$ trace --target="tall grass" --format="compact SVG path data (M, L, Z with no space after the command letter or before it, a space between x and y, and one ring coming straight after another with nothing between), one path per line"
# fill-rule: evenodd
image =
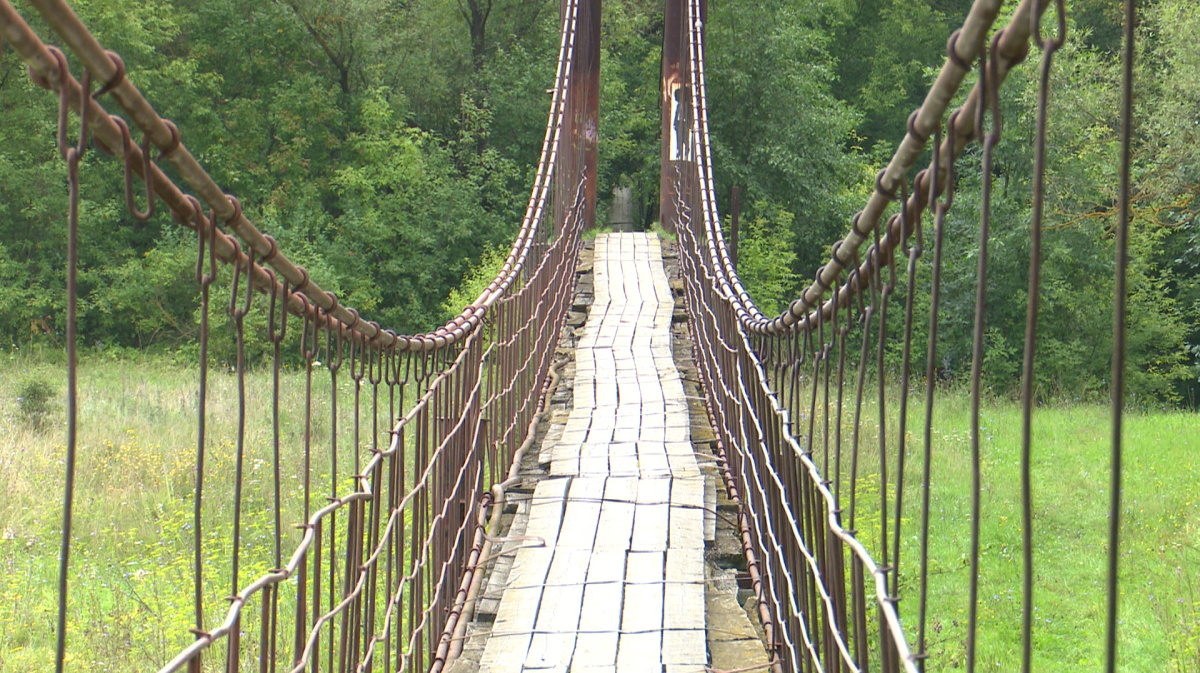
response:
M69 644L74 669L126 671L156 668L192 639L192 525L197 387L195 363L164 358L113 359L93 357L80 364L80 430ZM1128 417L1121 583L1121 657L1126 671L1200 671L1200 417L1192 413L1142 411ZM1098 666L1102 655L1108 467L1108 409L1101 405L1044 405L1035 412L1034 487L1035 569L1034 665L1037 671L1071 671ZM43 671L52 663L65 434L63 366L43 358L3 353L0 364L0 671ZM1020 600L1019 405L1007 399L988 399L983 408L979 670L1014 670L1020 659ZM930 670L953 670L964 666L970 506L969 407L965 392L950 387L937 395L934 415L929 595ZM214 365L210 380L204 540L206 612L210 620L227 605L232 509L236 379L227 367ZM247 375L248 406L242 547L243 581L272 566L274 525L270 370L257 368ZM290 367L283 375L281 406L284 555L294 548L303 505L304 370ZM910 398L899 614L911 633L915 633L924 408L919 393ZM874 552L879 540L878 411L871 391L865 396L861 431L858 530ZM324 367L314 368L313 506L329 489L330 375ZM344 370L339 376L338 422L339 473L348 475L354 459L352 387ZM39 426L22 417L17 394L30 381L46 381L56 392L50 418ZM896 446L896 390L888 396L889 493L894 496ZM361 434L363 456L370 443L370 388L364 385ZM843 459L849 461L853 398L848 395L843 420ZM381 429L387 426L387 398L381 389ZM813 457L821 466L820 419ZM849 489L848 461L843 467L843 494ZM284 590L284 615L293 609Z
M192 639L192 522L198 386L196 364L157 358L122 360L94 357L80 363L79 441L71 570L69 652L76 670L142 670L159 667ZM52 666L65 439L63 367L40 359L6 352L0 364L0 573L0 671L40 671ZM230 585L237 381L228 367L215 365L210 369L208 432L204 504L205 616L210 625L227 610ZM274 500L271 375L268 367L248 372L241 559L243 584L274 566ZM280 405L283 553L285 562L300 537L294 526L303 516L304 370L291 367L283 373ZM323 366L313 368L312 503L315 510L330 491L330 374ZM338 425L339 493L347 491L355 460L353 388L344 369L339 375ZM20 381L45 381L56 389L58 415L39 426L22 419L15 396ZM371 444L370 385L363 385L359 452L365 461ZM381 387L379 428L387 430L387 394ZM285 615L293 610L285 589L281 608ZM249 606L247 623L256 623L257 605Z
M1121 559L1119 652L1123 670L1189 672L1200 671L1200 415L1191 412L1142 410L1127 415ZM1033 633L1034 669L1040 671L1091 670L1103 664L1109 475L1109 407L1097 404L1046 404L1034 410L1032 470L1035 587ZM1021 600L1020 404L1009 398L988 398L981 411L981 504L977 670L1012 671L1020 668ZM967 627L971 505L970 405L966 390L951 386L938 391L934 405L932 441L928 616L928 671L964 668ZM923 475L924 385L911 392L905 443L905 485L900 558L899 612L915 648ZM880 558L879 414L874 386L864 395L859 447L857 531L876 559ZM894 508L898 446L898 386L887 392L889 507ZM842 508L848 507L854 396L849 374L842 418ZM814 460L822 466L822 398L819 394ZM831 434L836 426L836 389L832 390ZM890 557L895 511L890 508L888 552ZM805 412L810 401L811 389L801 392ZM801 416L800 428L807 433L807 416Z

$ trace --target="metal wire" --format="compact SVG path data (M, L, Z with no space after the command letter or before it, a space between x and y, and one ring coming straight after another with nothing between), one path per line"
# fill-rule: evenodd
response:
M1128 236L1130 217L1130 174L1132 155L1135 37L1137 9L1135 0L1124 0L1121 96L1119 181L1118 190L1118 222L1116 227L1114 309L1111 392L1112 400L1110 506L1108 516L1108 542L1105 671L1114 673L1117 665L1118 597L1118 584L1120 549L1122 463L1123 453L1123 425L1126 347Z
M704 75L703 3L692 0L678 13L668 4L667 17L682 14L687 42L675 67L683 85L671 94L690 106L684 115L675 112L672 127L685 129L688 145L676 151L664 140L664 175L673 181L663 192L664 224L678 236L689 323L706 396L730 480L748 521L747 554L762 564L761 597L771 656L786 670L924 671L927 651L932 475L937 468L932 437L938 375L938 333L946 218L954 199L956 160L974 138L981 140L981 197L973 335L971 387L971 505L965 637L967 670L976 669L984 464L980 451L982 378L986 339L987 254L992 204L992 158L1001 133L1000 90L1009 70L1026 56L1031 35L1043 48L1035 150L1034 218L1024 379L1022 472L1023 574L1022 663L1029 671L1033 638L1033 548L1030 452L1041 222L1044 208L1045 128L1051 58L1065 38L1065 3L1054 3L1059 32L1044 39L1037 27L1049 0L1020 2L1003 28L991 33L1000 3L976 2L963 27L949 38L946 64L921 108L910 117L907 136L888 167L878 175L874 194L810 287L777 317L764 316L741 285L721 231L708 138ZM904 519L911 352L914 320L928 319L919 515L911 525ZM862 493L867 422L877 431L876 525L869 550L856 527L868 502ZM913 302L925 245L920 219L927 205L933 213L930 301L927 317ZM980 55L978 80L962 105L941 120L976 56ZM913 524L920 548L914 571L901 572L901 540ZM887 348L901 340L900 391L890 390L885 373ZM902 340L894 336L889 306L902 286L906 294ZM934 141L930 164L908 184L906 177L930 136ZM905 589L915 590L917 604L910 620L901 621L897 606ZM1110 609L1115 626L1116 552L1111 551ZM897 280L896 255L906 256L905 287ZM874 410L862 404L871 384L875 386ZM877 227L892 200L901 208ZM1114 492L1120 470L1118 449L1114 448ZM888 440L898 407L897 440ZM673 51L670 24L664 55Z
M117 148L127 182L126 205L136 219L150 218L156 195L180 222L197 231L196 281L202 303L191 575L195 639L161 669L201 671L203 654L224 639L224 667L231 672L257 659L259 671L274 670L281 661L291 670L365 670L380 662L384 670L441 669L466 595L447 590L454 581L468 587L476 570L488 510L504 506L488 489L536 426L557 342L574 288L576 259L594 196L594 140L576 120L594 116L596 48L577 49L578 2L564 5L559 59L543 148L526 215L502 270L480 297L443 328L425 335L399 336L361 318L288 261L275 243L249 225L237 200L220 192L183 146L180 132L160 118L125 78L123 61L102 49L63 2L42 2L36 7L86 66L80 85L68 74L64 54L44 45L6 0L0 0L0 32L27 62L35 79L60 93L60 148L71 169L70 260L75 259L79 163L91 128L103 149ZM248 581L241 576L248 549L242 545L244 468L254 448L246 442L246 317L267 310L272 357L272 453L274 516L269 572ZM238 409L231 474L209 474L209 295L221 260L232 265L229 313L235 329ZM304 360L303 501L299 540L286 534L281 506L281 459L280 366L289 313L302 318L300 348ZM74 263L69 265L69 436L56 665L60 671L67 657L69 551L75 447ZM90 95L90 78L94 75L213 210L206 216L198 199L184 193L149 159L149 144L133 145L127 124L108 114ZM205 481L219 477L233 483L232 521L222 526L206 517ZM320 494L313 413L330 413L329 490ZM206 610L208 576L214 572L231 583L230 604L215 620ZM338 442L338 392L350 384L353 394L353 445ZM230 535L228 566L214 568L202 547L206 534ZM79 146L65 146L68 110L84 113ZM331 379L327 400L313 387L312 374L321 354ZM382 443L379 422L379 384L388 386L389 428ZM132 175L146 179L149 198L145 211L133 206ZM293 635L291 653L278 651L279 633ZM280 609L282 592L293 593L294 614ZM364 379L372 387L369 412L360 395ZM256 289L271 297L267 308L252 302ZM256 594L261 594L261 612L245 611ZM217 229L223 221L242 241ZM337 375L345 362L349 378Z
M58 148L68 167L68 435L60 564L56 670L66 662L69 620L68 584L77 435L76 290L79 166L90 136L122 162L127 208L135 219L152 218L158 201L197 236L196 281L201 304L191 579L195 640L160 669L202 671L201 657L223 639L228 672L257 660L259 671L292 670L443 670L460 649L468 597L486 557L488 515L497 511L545 410L557 344L574 288L576 257L594 209L599 5L591 0L569 0L562 5L560 51L542 151L526 213L501 271L473 303L434 333L401 336L365 319L320 287L247 219L237 198L223 193L186 148L179 129L158 115L126 77L124 62L97 42L63 0L31 1L84 66L79 82L70 75L64 52L44 44L6 0L0 0L0 37L27 61L34 81L59 93ZM973 140L981 140L981 195L970 398L971 504L965 659L968 672L977 666L983 468L980 425L994 150L1001 137L1000 90L1009 70L1026 57L1031 37L1043 48L1038 91L1021 427L1022 589L1021 671L1031 670L1034 598L1031 458L1049 85L1053 57L1066 38L1065 2L1054 0L1057 34L1042 36L1039 25L1050 0L1023 0L991 38L1001 0L978 0L947 46L947 60L866 204L809 286L779 316L764 316L736 276L736 254L722 238L708 126L705 74L704 0L668 0L664 49L663 223L678 239L688 325L726 489L738 508L737 525L773 667L776 671L923 671L927 655L934 414L945 229L956 186L955 162ZM205 479L209 476L208 380L210 287L217 280L219 260L232 266L229 312L235 328L238 407L233 482L229 607L217 617L205 613L204 531L226 530L204 516ZM265 309L272 354L273 540L270 571L243 582L242 517L247 414L245 318ZM1127 238L1129 224L1135 1L1125 0L1112 391L1112 447L1106 627L1106 671L1116 668ZM298 318L304 385L302 490L299 538L288 539L281 509L281 360L289 313ZM915 612L902 622L898 604L912 581L901 569L901 537L911 534L904 518L911 351L914 321L928 319ZM900 287L905 294L899 395L887 388L887 346L896 339L888 308ZM914 299L925 243L921 220L927 206L933 214L929 315L919 315ZM878 494L860 492L867 470L871 423L877 431ZM338 441L339 390L352 392L351 443ZM313 456L314 414L329 413L328 456ZM140 147L130 139L130 123L109 114L96 99L107 94L144 133ZM186 195L149 157L154 146L198 196ZM959 108L945 115L978 54L979 78ZM330 376L327 400L312 385L319 354ZM65 134L71 109L81 116L79 143L69 148ZM855 528L877 501L880 519L868 535ZM134 205L133 175L147 186L145 211ZM930 164L907 181L932 135ZM380 385L387 387L387 424L380 428ZM896 441L889 442L889 408L898 409ZM906 256L904 286L897 281L896 255ZM313 480L328 465L328 492ZM875 385L874 411L863 402ZM91 78L105 83L93 97ZM263 607L247 611L256 593ZM256 290L270 297L255 307Z
M80 194L80 163L87 149L89 124L86 104L82 105L78 143L73 147L68 147L67 132L68 89L62 86L60 93L57 140L60 156L67 163L69 188L67 285L68 311L66 332L68 368L68 409L67 414L68 436L65 464L63 522L59 562L57 627L56 634L56 671L62 673L65 658L68 609L68 584L77 453L78 421L77 328L78 286L77 282L79 202ZM67 60L60 51L55 54L61 79L67 72ZM80 90L84 100L90 98L90 79L85 72Z

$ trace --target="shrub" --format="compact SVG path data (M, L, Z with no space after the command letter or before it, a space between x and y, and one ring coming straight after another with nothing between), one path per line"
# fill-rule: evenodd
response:
M36 428L41 427L54 408L55 391L51 385L39 379L35 379L25 382L18 391L18 408L21 419Z

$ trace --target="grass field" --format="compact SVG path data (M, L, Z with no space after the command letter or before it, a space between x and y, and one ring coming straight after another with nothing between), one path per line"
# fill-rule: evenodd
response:
M1121 561L1119 651L1121 671L1200 672L1200 415L1192 412L1130 412L1126 418ZM1033 668L1037 671L1100 671L1104 658L1110 411L1106 405L1041 406L1034 412L1032 469L1035 588L1033 634ZM1020 671L1022 551L1019 468L1021 416L1019 403L1008 400L987 400L981 411L981 504L977 671ZM963 669L966 647L971 512L970 401L964 390L944 390L935 399L931 478L927 670ZM901 550L900 613L912 646L916 647L916 601L918 596L924 415L922 392L910 400ZM858 535L873 551L879 549L879 502L877 413L872 392L864 400L859 479ZM848 392L843 434L843 507L848 501L852 398ZM897 430L895 397L889 396L889 495L894 496ZM818 466L823 456L819 438L814 447Z
M192 639L192 500L196 443L197 369L159 358L124 361L93 357L80 365L80 427L71 576L69 647L75 670L131 671L157 669ZM52 667L65 438L65 367L8 353L0 364L0 528L0 671L42 671ZM206 614L209 621L226 610L231 589L229 578L236 417L236 379L226 365L210 368L204 539ZM248 410L241 561L243 578L256 577L273 566L274 532L270 369L264 368L247 375ZM304 371L292 369L283 372L281 407L283 555L287 558L299 537L293 526L303 514L302 466L304 417ZM329 489L329 371L319 366L313 375L313 505L321 506ZM343 492L354 461L352 389L340 373L338 433ZM50 415L40 429L23 416L16 395L31 381L48 381L56 391ZM364 386L363 446L369 446L368 393ZM381 429L387 422L386 392L381 392Z
M195 444L196 369L164 358L114 360L96 356L81 364L80 454L72 569L70 646L75 670L131 671L157 667L191 639L191 501ZM1200 415L1178 412L1138 412L1128 417L1121 597L1122 671L1200 671ZM1035 671L1098 671L1102 661L1108 473L1108 409L1102 406L1041 407L1036 416L1034 457L1036 564ZM61 498L65 374L62 365L5 352L0 360L0 586L0 671L44 671L52 664ZM1020 511L1018 495L1019 406L994 399L984 407L982 556L981 560L979 670L1016 670L1020 643ZM929 671L963 667L970 498L967 396L947 390L936 402L932 508ZM235 379L227 368L214 366L210 381L210 446L206 502L207 613L224 608L228 587L229 530L236 392ZM247 488L243 540L243 576L255 576L271 565L273 530L269 369L248 376ZM284 526L300 520L304 371L285 371L282 402ZM921 426L915 420L910 430L902 566L902 619L914 619L918 541ZM53 412L40 429L22 415L16 395L30 381L47 381L54 388ZM329 446L328 371L314 373L314 447ZM343 460L353 461L350 386L342 386L338 421ZM858 528L870 544L879 516L864 504ZM315 451L318 485L328 488L327 450ZM868 471L860 477L860 494L878 493L878 479ZM873 465L875 434L864 433L864 465ZM923 419L923 408L913 399L909 418ZM863 430L872 426L868 407Z

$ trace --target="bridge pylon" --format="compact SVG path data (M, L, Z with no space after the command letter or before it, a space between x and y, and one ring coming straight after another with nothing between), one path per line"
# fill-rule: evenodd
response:
M669 231L674 231L677 215L676 192L680 179L690 174L681 164L693 161L687 134L691 126L691 98L690 75L691 63L688 36L686 0L664 0L664 37L662 57L662 115L660 201L660 222ZM703 22L707 16L707 1L700 0L700 14Z
M570 60L570 72L562 134L557 148L561 167L556 175L555 194L555 231L561 230L563 219L571 209L579 177L583 176L585 197L582 213L584 229L595 228L597 185L598 109L599 99L601 0L577 0L577 17L574 48ZM560 0L560 17L565 16L570 4L567 0Z

